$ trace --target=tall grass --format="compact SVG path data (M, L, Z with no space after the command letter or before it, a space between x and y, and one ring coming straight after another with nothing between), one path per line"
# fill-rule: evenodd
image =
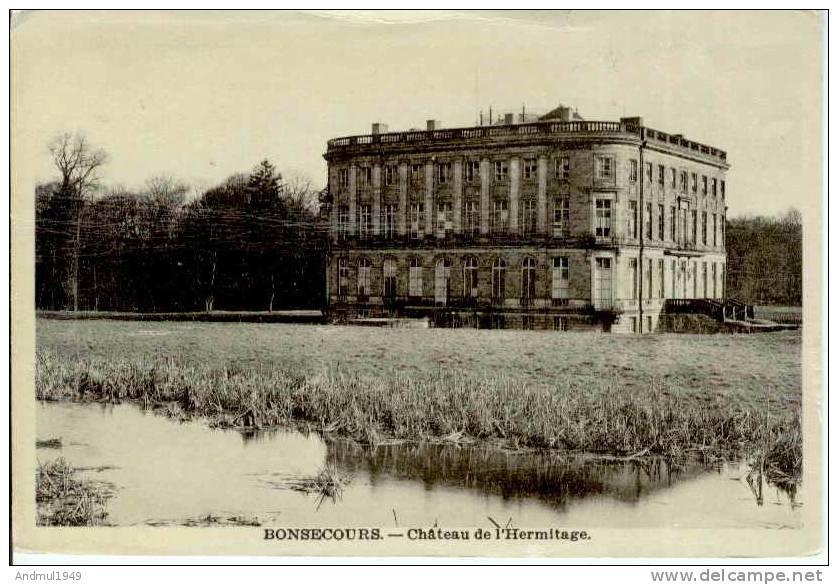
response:
M36 471L36 492L37 524L44 526L94 526L106 524L107 513L105 507L106 500L110 497L110 493L102 486L95 483L78 479L75 470L62 457L56 460L39 464Z
M482 440L499 440L513 446L557 449L629 456L650 455L683 456L695 451L710 456L756 452L778 470L791 476L800 476L800 409L778 412L764 404L743 404L730 401L703 402L681 400L658 381L638 390L624 387L617 378L591 376L589 382L557 379L549 388L499 376L484 377L444 372L426 376L344 374L339 368L310 375L300 375L277 369L197 366L174 360L108 360L93 358L76 361L42 350L37 359L36 390L38 399L133 400L148 406L164 406L168 411L209 417L217 425L256 427L301 422L322 430L349 436L370 444L386 439L439 440L448 437Z

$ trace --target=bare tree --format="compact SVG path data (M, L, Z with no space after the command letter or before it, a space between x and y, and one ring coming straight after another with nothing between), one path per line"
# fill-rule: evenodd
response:
M61 176L60 193L70 205L74 213L75 232L72 251L72 264L70 274L70 288L73 301L73 310L78 311L79 261L81 242L81 227L85 204L99 185L99 170L109 160L104 150L93 148L82 134L63 133L55 138L48 146L54 164Z
M314 187L310 178L304 175L298 174L291 174L287 180L283 181L282 188L282 196L289 208L298 212L308 212L312 214L316 214L319 207L319 193Z

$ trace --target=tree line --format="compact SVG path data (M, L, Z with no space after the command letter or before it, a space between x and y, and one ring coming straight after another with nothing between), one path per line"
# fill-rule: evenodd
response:
M794 208L779 217L754 216L740 217L728 220L726 228L727 268L727 296L752 304L767 304L800 306L802 302L802 224L800 212Z
M326 240L318 220L318 193L305 178L284 179L271 162L264 160L248 173L235 174L221 183L191 195L189 185L170 177L153 177L141 189L102 185L100 171L109 159L104 151L92 147L82 135L63 134L50 143L50 153L58 175L57 180L36 186L36 306L41 309L60 310L141 311L267 310L321 306L324 294Z

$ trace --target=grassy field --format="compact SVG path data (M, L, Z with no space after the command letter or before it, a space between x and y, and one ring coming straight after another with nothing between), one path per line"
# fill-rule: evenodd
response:
M502 440L515 446L559 448L625 455L648 453L681 454L690 451L756 450L790 474L799 468L800 333L791 332L751 335L667 335L625 336L605 334L483 330L405 329L265 324L169 323L38 320L37 329L38 352L37 387L38 398L134 399L150 405L176 404L180 413L207 415L217 423L239 426L266 425L297 421L371 442L389 439L426 440L439 438Z

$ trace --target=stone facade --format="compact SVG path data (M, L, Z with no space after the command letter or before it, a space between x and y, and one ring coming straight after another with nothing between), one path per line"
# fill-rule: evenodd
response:
M328 259L327 290L330 311L335 318L359 315L429 315L439 324L562 329L599 326L616 331L653 332L666 299L724 299L725 260L726 152L645 127L640 118L624 118L617 122L589 122L564 114L528 123L376 134L333 139L328 144L328 202L331 248Z

